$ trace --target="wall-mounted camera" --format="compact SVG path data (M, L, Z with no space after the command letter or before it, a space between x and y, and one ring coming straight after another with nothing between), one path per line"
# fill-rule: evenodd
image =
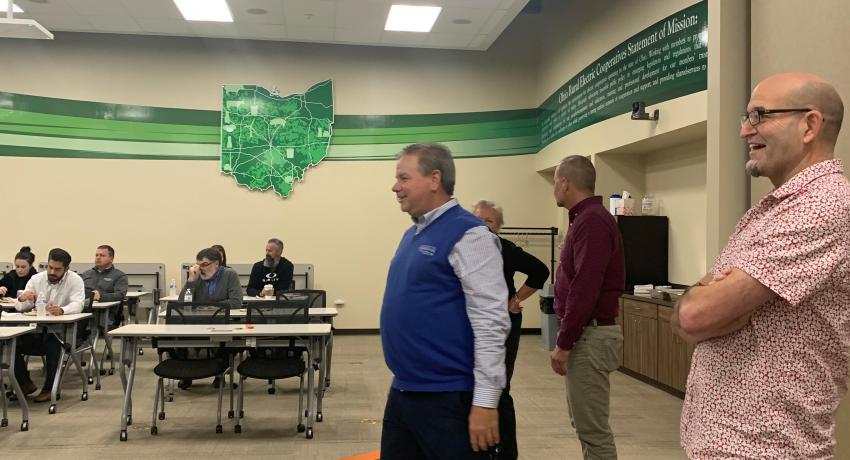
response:
M632 103L632 107L631 120L646 120L657 121L659 118L659 110L656 108L651 116L647 113L645 107L645 103L641 101L637 101Z

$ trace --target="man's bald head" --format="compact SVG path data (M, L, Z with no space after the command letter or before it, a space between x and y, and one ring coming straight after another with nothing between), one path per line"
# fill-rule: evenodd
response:
M842 100L840 96L833 86L822 78L814 74L794 72L775 75L767 78L757 85L754 91L769 91L781 94L786 108L810 108L816 110L822 114L824 120L822 129L819 137L822 143L832 151L835 145L842 125L844 108Z

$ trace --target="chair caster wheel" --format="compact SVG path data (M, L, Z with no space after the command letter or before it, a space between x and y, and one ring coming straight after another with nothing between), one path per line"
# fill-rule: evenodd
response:
M139 349L138 354L139 356L143 356L144 355L144 351L143 349Z
M240 411L239 415L240 419L245 417L244 412L245 411Z
M7 427L8 425L8 419L4 418L5 419L0 420L0 427Z
M23 421L20 428L21 431L28 431L29 426L28 425L28 421Z
M238 434L242 432L242 428L241 425L235 425L234 430L234 432Z
M126 424L128 425L132 425L133 420L132 419L132 415L128 415L126 419Z
M312 439L313 437L313 429L311 428L307 428L306 433L306 438L308 439Z
M98 372L100 376L104 376L107 375L107 371L105 370L101 370Z
M83 392L81 396L81 400L83 401L87 401L88 399L88 394L87 392Z
M56 406L55 404L51 404L49 407L49 411L48 409L49 414L55 414L56 410Z
M317 412L316 417L317 422L322 422L323 420L323 416L322 412Z
M165 417L165 412L159 412L158 417L159 420L165 420L166 416Z
M88 378L88 383L89 385L94 384L94 379L91 377Z
M95 386L95 390L98 391L102 389L102 386L100 384L96 384Z
M230 410L231 411L228 411L227 417L230 419L234 418L235 414L234 411Z
M223 429L222 425L217 425L216 428L216 433L219 434L223 433Z
M305 431L306 429L305 425L303 424L298 424L297 427L297 431L300 433Z
M114 373L114 369L110 369L109 371L108 369L108 375L113 375Z
M158 433L158 427L154 426L152 426L150 430L151 435L157 435Z
M268 394L272 395L275 394L276 390L274 388L270 388L266 391L268 391Z
M127 432L126 430L122 430L120 433L120 441L125 442L127 441Z

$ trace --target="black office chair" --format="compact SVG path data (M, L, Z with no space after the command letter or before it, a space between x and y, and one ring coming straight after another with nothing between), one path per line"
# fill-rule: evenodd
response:
M265 348L261 347L249 351L250 356L241 363L237 369L240 376L236 423L234 429L235 433L241 433L241 419L244 415L244 399L245 379L250 378L273 381L288 378L299 377L299 399L297 432L305 432L303 421L304 378L307 366L304 356L306 348L296 346L294 337L289 337L289 346L276 348ZM309 319L307 298L293 300L281 300L253 302L246 307L247 313L246 322L250 324L306 324ZM312 438L312 432L308 432L308 438Z
M304 289L292 289L287 291L279 291L276 296L276 299L280 301L293 301L297 298L306 303L307 309L314 308L326 308L326 291L322 290ZM276 391L274 379L270 379L268 382L270 386L267 390L269 394L275 394Z
M164 379L180 380L185 379L195 380L217 376L223 380L225 374L232 365L231 356L222 343L218 348L208 348L208 354L206 358L190 356L189 348L159 347L159 342L177 340L161 338L152 340L152 346L157 349L160 361L153 371L158 377L153 408L151 435L158 434L157 419L165 420L165 402ZM230 323L229 306L228 302L168 302L165 321L168 324L195 324L226 325ZM222 433L221 416L223 384L218 392L216 433ZM163 360L163 355L169 356Z

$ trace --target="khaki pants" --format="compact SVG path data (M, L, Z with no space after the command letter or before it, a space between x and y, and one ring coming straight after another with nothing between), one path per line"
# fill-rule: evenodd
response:
M572 349L567 363L566 384L567 401L572 425L575 429L582 446L583 458L587 460L606 459L617 459L617 454L613 434L609 425L609 397L610 391L609 374L618 368L619 358L623 337L619 324L609 326L587 326Z

